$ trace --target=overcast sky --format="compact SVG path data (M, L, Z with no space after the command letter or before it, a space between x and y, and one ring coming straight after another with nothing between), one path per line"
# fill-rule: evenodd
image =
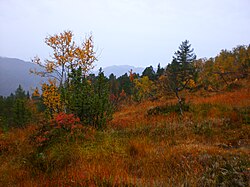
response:
M44 40L46 36L69 30L73 31L76 42L81 42L88 33L92 32L94 39L94 44L100 60L96 63L97 67L105 67L111 65L120 65L125 64L140 67L145 67L153 64L155 68L159 62L163 67L171 61L173 54L178 48L181 42L188 38L198 57L213 57L217 55L221 49L231 49L237 45L250 44L250 0L138 0L0 0L0 56L19 58L28 61L32 58L37 55L42 58L48 58L51 51L45 44Z

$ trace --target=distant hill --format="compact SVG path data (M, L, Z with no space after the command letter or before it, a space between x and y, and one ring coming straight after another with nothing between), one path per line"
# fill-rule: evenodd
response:
M41 83L45 81L45 79L30 73L29 70L35 68L39 70L40 68L38 65L18 59L14 58L0 57L0 95L4 96L8 96L12 93L17 89L19 84L23 87L24 90L32 92L32 88L39 87L41 87ZM111 66L103 68L104 73L107 77L112 73L118 77L127 73L128 73L132 68L133 72L141 74L143 72L144 68L131 66L127 65L113 65L115 66ZM98 74L98 71L93 71L93 73Z
M108 76L112 73L117 77L118 77L125 74L125 73L129 73L129 72L132 68L133 72L137 73L142 74L143 70L145 69L141 67L137 67L126 65L112 65L114 66L109 66L102 69L103 70L106 77L110 77ZM98 71L94 71L95 74L98 74Z
M26 62L22 60L14 58L12 58L0 57L0 95L4 96L8 96L12 93L17 89L19 84L23 87L24 90L32 92L32 88L39 87L40 87L41 83L43 79L40 77L33 74L30 74L29 70L35 68L39 69L39 66L36 65L30 62Z

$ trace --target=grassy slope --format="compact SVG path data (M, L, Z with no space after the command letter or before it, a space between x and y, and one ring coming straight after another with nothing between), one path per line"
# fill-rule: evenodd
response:
M250 131L249 121L250 103L250 89L246 87L236 91L221 93L203 97L197 95L187 96L190 103L190 111L185 113L182 117L175 113L160 115L147 115L147 110L156 106L161 106L175 101L146 101L140 104L124 107L114 114L114 119L104 132L91 132L83 141L69 142L65 140L61 140L55 143L44 152L37 154L35 148L31 145L29 137L35 130L34 125L22 130L16 129L10 132L0 134L0 186L112 186L116 185L129 186L167 186L171 185L176 186L186 185L197 186L215 186L219 185L234 186L248 186L250 179L250 143L249 139Z

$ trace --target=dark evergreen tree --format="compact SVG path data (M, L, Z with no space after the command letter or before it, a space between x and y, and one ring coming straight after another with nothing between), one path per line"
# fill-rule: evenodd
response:
M179 46L179 50L177 50L174 54L172 64L169 66L172 67L174 69L174 73L177 74L178 74L180 84L182 82L184 82L184 84L187 84L188 82L192 77L195 71L195 69L193 65L194 60L195 62L196 56L194 52L193 53L194 49L191 49L191 45L188 40L186 40ZM174 66L176 67L173 67Z
M99 72L97 79L96 84L94 84L94 97L93 104L91 108L93 110L94 116L93 121L93 125L99 129L103 128L106 124L107 122L111 120L112 116L113 110L111 103L109 99L109 88L108 79L105 77L103 71L102 73L102 69L100 69Z
M125 73L125 74L121 76L117 79L119 83L119 93L123 92L122 91L123 89L126 94L127 95L131 95L132 93L132 89L133 85L132 82L131 82L129 77L127 73Z
M15 90L15 95L11 93L10 96L6 97L7 98L1 97L0 102L0 124L2 128L7 129L10 127L23 127L29 122L31 118L31 114L30 110L27 105L29 100L26 95L24 90L22 88L20 84L16 91Z
M164 74L164 67L163 69L160 65L160 62L157 67L156 76L157 79Z
M93 91L92 91L90 82L88 81L86 77L82 77L82 71L80 67L77 71L73 69L70 75L69 76L71 81L67 88L66 87L67 92L65 93L66 97L66 102L67 111L71 113L73 113L81 119L85 124L89 124L88 117L91 105L91 95L93 95Z
M28 90L26 95L27 99L30 99L30 94Z
M169 89L173 91L178 99L178 101L180 105L180 110L182 114L182 111L183 99L179 96L179 92L187 88L190 82L194 77L195 72L195 68L193 64L196 58L196 56L194 52L193 53L194 49L191 49L191 45L188 40L184 40L186 41L182 42L179 48L174 54L172 62L168 65L166 70L167 80L167 84L169 85Z
M13 111L14 111L13 120L14 123L13 124L14 127L24 127L29 121L31 117L31 113L28 108L27 105L27 99L21 99L19 98L15 100Z
M142 72L142 76L149 76L147 77L151 80L155 80L156 78L156 74L152 66L148 66L150 67L146 67L144 71Z
M87 125L91 125L95 127L100 129L104 127L109 120L111 119L113 110L112 111L112 106L109 100L109 88L108 79L106 78L101 70L96 78L91 82L88 77L83 76L81 68L77 70L72 70L69 76L70 80L68 87L66 87L66 107L68 112L73 113L80 118L83 123Z
M117 96L119 92L119 87L118 82L115 75L112 73L111 73L109 77L109 84L110 90L110 94L114 94L112 95Z
M25 93L25 89L24 91L21 85L19 85L15 92L15 97L21 99L27 98L27 95Z

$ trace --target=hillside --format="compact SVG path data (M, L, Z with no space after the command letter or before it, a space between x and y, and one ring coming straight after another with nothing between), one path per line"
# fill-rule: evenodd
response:
M250 179L249 170L250 164L249 109L250 103L249 96L250 90L248 82L243 82L243 85L248 85L238 90L214 94L208 94L203 98L199 93L187 95L187 99L190 104L190 109L181 116L171 111L171 106L177 101L173 100L145 101L139 104L125 105L114 114L114 118L105 130L97 131L91 128L86 128L83 134L74 140L66 136L53 142L47 147L40 147L34 143L31 134L38 133L36 125L31 125L24 129L16 129L0 135L0 163L0 186L129 186L248 186ZM148 112L157 109L170 109L168 113L157 113Z
M36 89L30 98L20 86L14 94L8 97L0 97L0 186L131 186L249 186L250 182L250 79L250 46L238 46L230 51L222 50L216 57L207 59L197 59L195 54L188 40L183 41L174 56L172 61L165 69L158 66L156 73L151 66L145 69L143 75L132 73L117 78L113 75L107 78L102 71L98 75L90 74L88 70L96 60L92 46L92 37L86 39L85 43L80 47L72 43L72 49L61 47L72 41L73 32L66 31L58 35L50 36L48 41L55 50L54 57L56 61L45 61L47 73L60 71L57 75L58 82L54 80L48 80L48 84L43 85L42 94ZM25 62L18 62L15 67L9 69L23 68ZM9 73L5 68L5 75ZM40 63L39 59L34 62Z
M8 96L12 93L17 89L19 84L27 91L33 91L31 90L37 87L41 88L41 84L44 80L43 78L30 74L30 69L40 69L40 67L35 64L18 59L14 58L0 57L0 95L4 96ZM103 68L104 73L107 77L112 73L118 77L126 73L128 73L132 68L133 72L135 72L140 74L142 73L144 69L143 68L126 65L121 65L117 66L110 66ZM94 71L95 74L98 74L98 71Z
M27 91L31 91L33 89L37 87L40 87L40 83L41 83L43 79L38 76L29 73L29 70L35 68L39 69L40 68L36 65L29 62L26 62L22 60L14 58L10 58L0 57L0 95L5 96L7 96L14 92L17 89L19 84Z

